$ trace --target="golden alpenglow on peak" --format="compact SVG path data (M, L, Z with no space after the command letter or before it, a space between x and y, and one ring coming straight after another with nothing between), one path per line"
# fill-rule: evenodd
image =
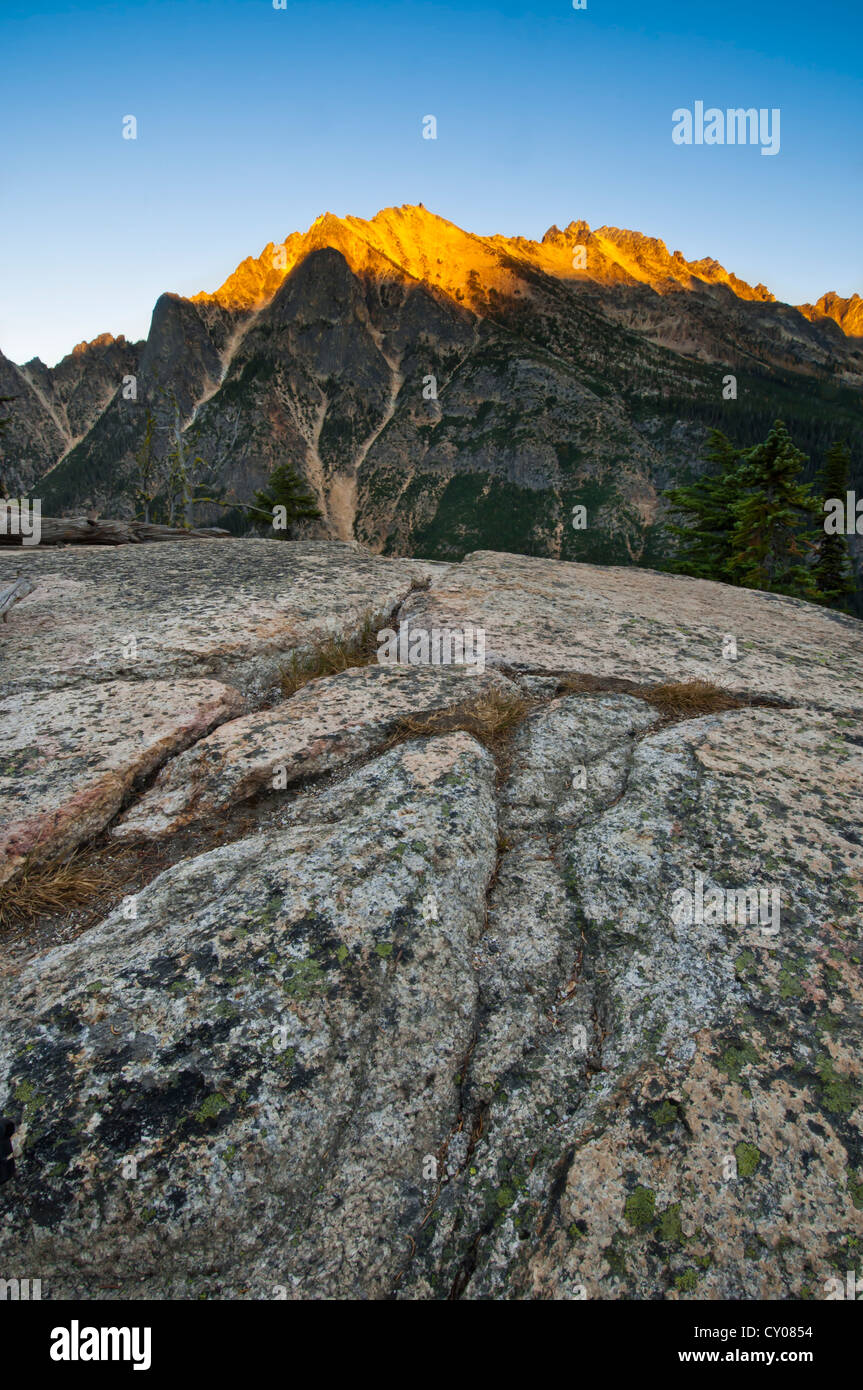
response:
M369 220L349 215L341 217L328 211L317 216L305 233L293 232L281 243L269 243L258 257L247 257L216 291L194 294L193 302L214 303L233 310L258 309L270 301L285 278L304 257L327 246L342 253L354 273L419 281L474 309L486 304L490 294L522 296L525 292L524 270L538 270L561 281L589 282L599 286L646 285L661 295L705 287L724 287L740 300L774 304L775 297L762 283L752 286L711 257L688 261L679 249L670 252L664 241L632 230L603 225L594 231L585 220L571 220L564 230L553 224L538 242L522 236L477 235L417 204L383 208ZM798 306L810 321L831 318L848 336L863 335L863 302L857 294L846 300L831 291L813 304Z
M833 290L824 295L814 304L806 304L799 306L801 313L814 322L820 319L828 318L836 322L847 336L863 336L863 298L855 293L849 298L842 298Z

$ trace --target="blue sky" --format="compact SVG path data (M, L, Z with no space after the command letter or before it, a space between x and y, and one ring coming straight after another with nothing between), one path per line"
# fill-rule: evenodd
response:
M110 3L4 0L0 10L2 173L0 192L0 348L17 362L39 354L48 364L101 331L145 337L154 301L165 289L185 294L217 287L240 260L328 211L368 217L385 205L419 202L473 231L540 237L550 224L581 218L657 235L690 258L708 255L792 303L863 290L863 13L858 0L727 0L717 5L671 0L589 0L586 11L574 11L570 1L438 4L290 0L282 12L268 0L117 0ZM671 112L700 100L719 107L781 108L781 151L765 158L756 147L679 147L671 142ZM421 121L429 113L438 119L438 140L421 139ZM122 140L122 117L137 117L138 140Z

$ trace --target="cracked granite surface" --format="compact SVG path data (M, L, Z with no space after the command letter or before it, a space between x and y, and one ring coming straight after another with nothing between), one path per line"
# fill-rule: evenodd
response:
M498 759L465 731L385 745L398 711L447 707L464 674L367 668L305 687L287 703L261 707L276 655L270 629L236 637L209 602L210 560L182 572L189 637L154 644L136 675L111 665L100 625L88 657L77 602L61 607L62 584L96 583L97 563L75 555L38 556L47 589L14 609L6 697L80 701L83 749L99 728L89 690L138 684L142 700L160 679L231 688L243 707L219 710L216 729L164 750L161 784L180 794L197 766L224 797L243 784L251 728L253 777L289 727L296 766L316 773L263 812L256 831L174 865L139 892L133 921L118 909L73 941L16 967L3 983L0 1089L19 1121L19 1177L1 1190L7 1259L43 1279L47 1297L672 1298L821 1298L828 1278L858 1265L863 1237L863 852L862 626L797 602L652 574L483 554L448 568L376 560L348 547L241 542L227 592L280 610L279 642L312 641L321 614L387 604L415 626L469 622L486 627L490 686L521 688L535 700ZM707 678L745 695L781 697L790 708L747 707L665 723L645 700L623 693L557 694L551 670L651 681ZM111 633L155 582L142 546L122 557L124 584L103 561ZM735 904L746 889L778 892L779 918L749 922ZM674 895L700 884L708 910L680 918ZM45 769L21 765L16 795L39 786ZM732 630L745 657L733 664L715 653ZM128 769L142 749L116 742L111 757ZM75 632L68 667L56 650L57 632ZM178 590L168 589L161 612L180 624ZM133 775L119 800L144 808Z

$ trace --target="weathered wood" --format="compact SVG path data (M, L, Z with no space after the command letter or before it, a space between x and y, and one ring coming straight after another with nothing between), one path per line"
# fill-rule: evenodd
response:
M11 585L0 590L0 614L5 623L8 618L8 613L14 604L35 590L35 584L25 578L19 578Z
M81 516L59 518L41 517L40 545L79 543L115 545L121 544L188 539L217 539L230 537L230 533L220 528L183 529L134 521L123 521L99 518L94 520ZM0 533L0 545L19 546L23 542L20 535Z
M161 525L147 524L136 522L131 525L134 532L132 539L138 542L170 540L189 538L215 539L224 538L230 538L231 533L221 528L201 528L186 530L182 530Z

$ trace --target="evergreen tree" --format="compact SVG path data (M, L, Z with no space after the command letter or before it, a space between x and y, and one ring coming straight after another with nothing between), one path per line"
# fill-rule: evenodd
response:
M746 451L737 475L740 494L732 506L734 525L727 571L732 581L741 585L813 600L821 597L806 559L814 544L814 518L820 514L817 501L812 497L810 485L800 481L800 473L807 459L793 444L785 424L777 419L765 442Z
M292 465L286 461L276 466L270 474L267 486L255 494L254 502L249 509L254 513L254 525L261 530L273 530L278 537L287 538L289 528L296 522L304 519L313 520L322 516L313 497Z
M847 538L844 531L828 532L826 526L817 543L813 576L827 604L837 607L845 607L847 596L855 590ZM847 442L836 442L828 451L819 481L822 504L831 499L840 499L844 515L851 459Z
M191 511L202 503L226 508L225 487L218 482L218 467L196 452L200 436L198 426L183 427L181 411L174 392L162 392L170 403L170 413L167 424L168 446L158 480L159 491L154 500L166 523L186 529L192 525ZM146 438L142 450L147 448Z
M663 494L670 502L673 514L685 519L684 524L667 523L667 530L678 539L678 548L666 566L674 572L711 580L729 580L728 566L732 553L731 541L735 522L732 506L739 496L738 472L742 454L720 430L711 428L705 456L712 470L692 483L668 490Z

